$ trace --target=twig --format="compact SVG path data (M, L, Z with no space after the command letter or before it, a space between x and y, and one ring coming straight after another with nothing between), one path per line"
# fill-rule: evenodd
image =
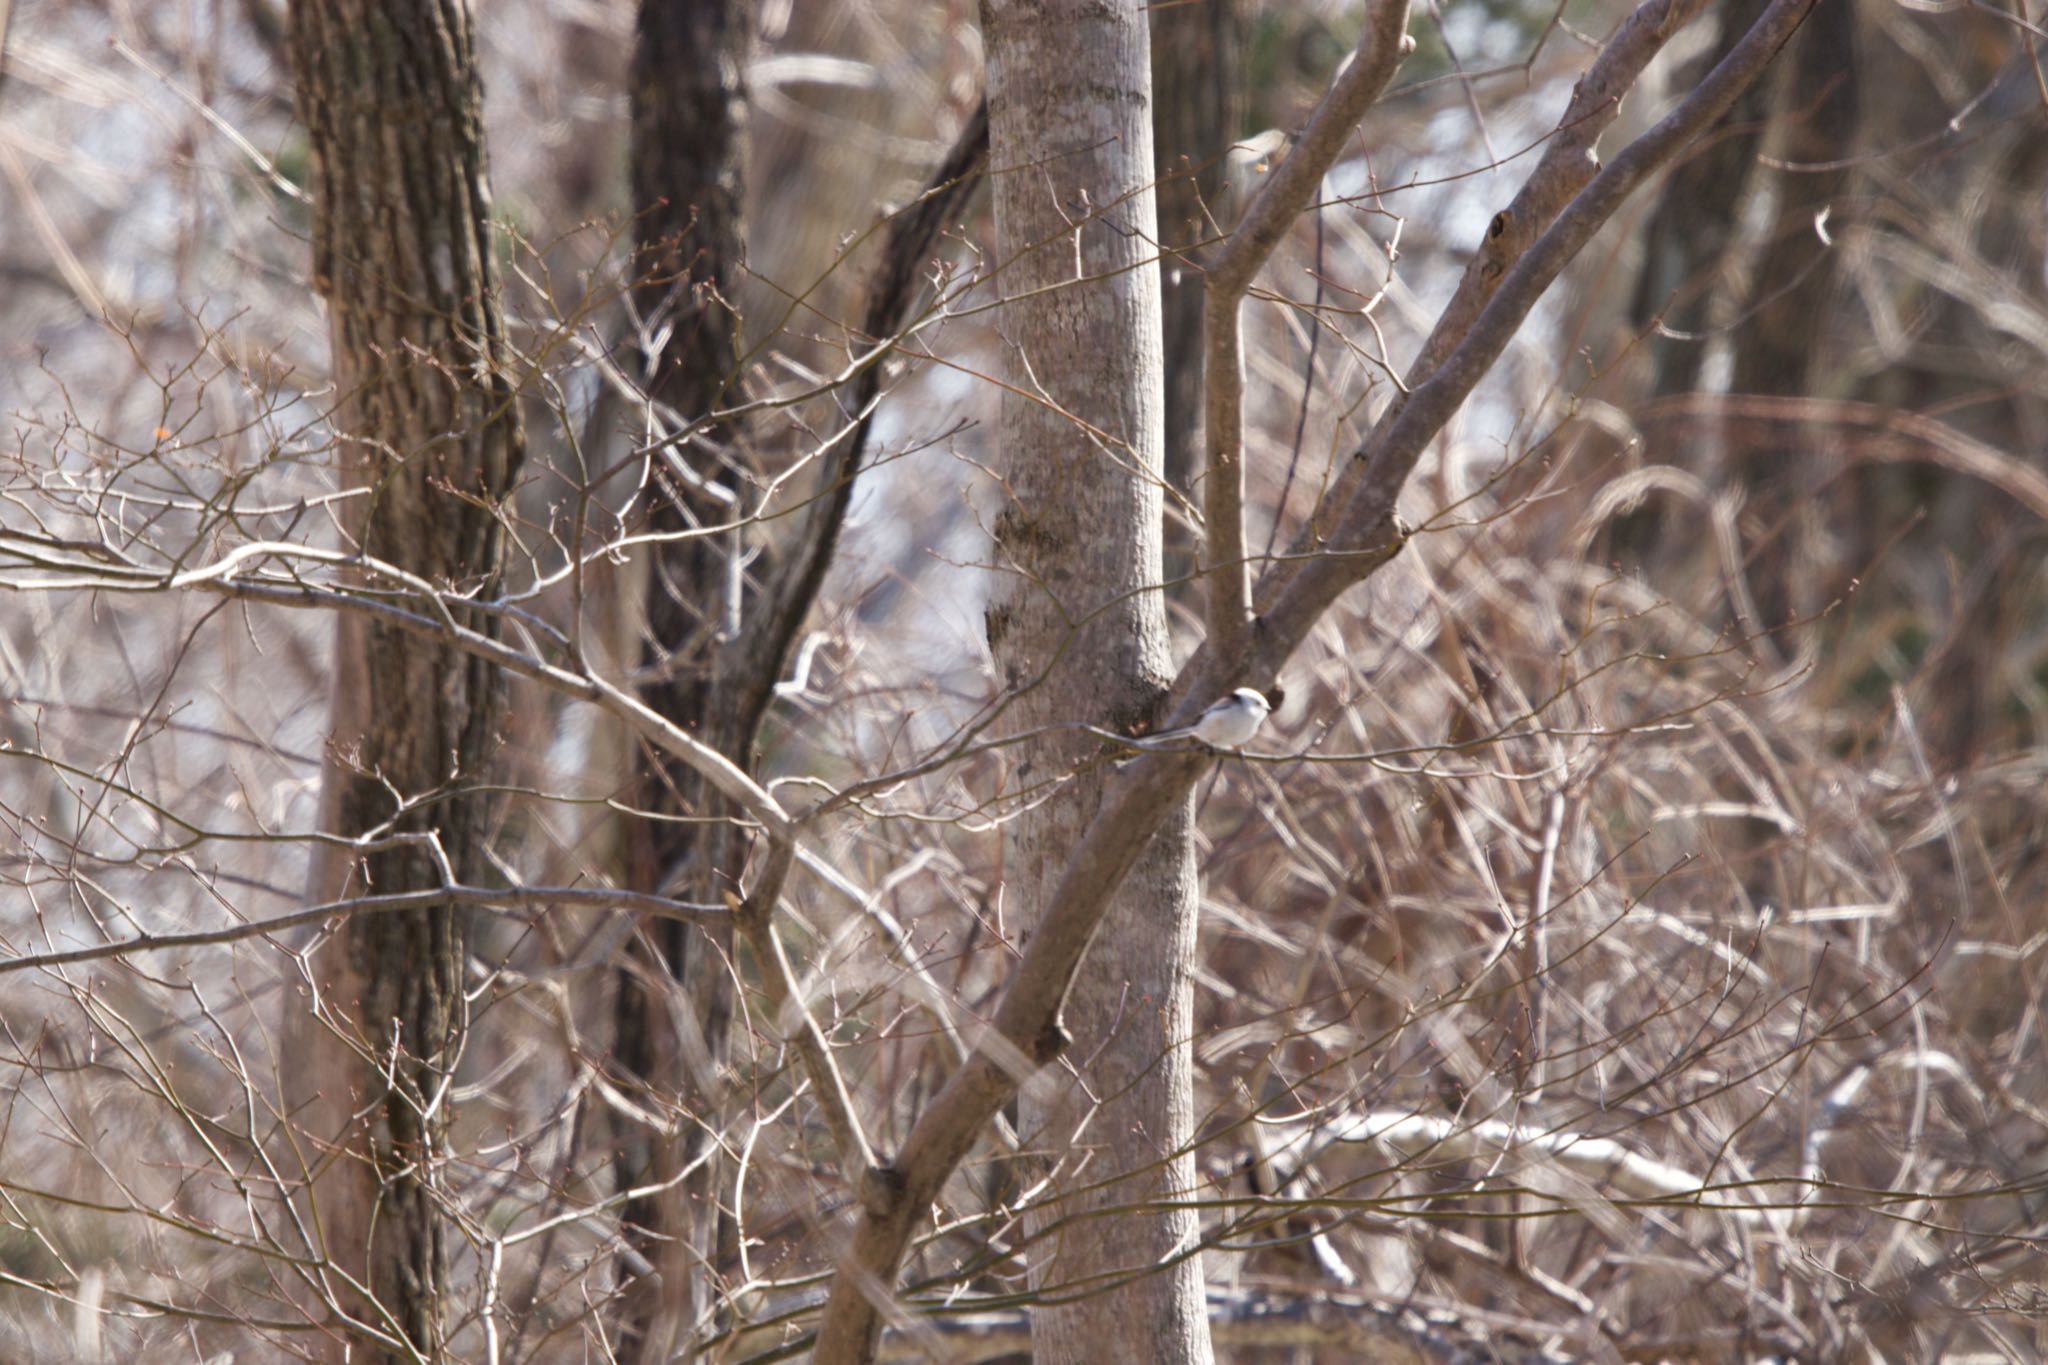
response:
M774 906L795 860L794 838L774 839L754 888L744 900L727 893L735 923L752 948L761 974L762 986L775 1013L778 1027L788 1030L794 1023L794 1042L836 1145L845 1179L856 1192L865 1192L868 1174L877 1163L855 1112L850 1089L831 1055L830 1044L803 999L790 964L773 924Z

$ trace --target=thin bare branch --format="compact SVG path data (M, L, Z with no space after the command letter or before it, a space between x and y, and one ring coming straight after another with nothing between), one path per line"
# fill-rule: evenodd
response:
M1205 506L1209 639L1225 656L1237 654L1250 621L1251 581L1244 522L1244 370L1241 310L1245 292L1302 210L1311 202L1357 124L1385 90L1402 61L1414 49L1405 6L1391 5L1374 12L1345 68L1320 101L1300 135L1207 267L1204 298Z
M440 907L462 907L497 911L572 908L648 915L700 925L718 924L731 918L726 908L694 904L641 892L595 887L550 887L494 888L453 885L440 888L338 899L287 914L216 929L172 934L141 934L129 939L80 948L0 959L0 974L130 956L144 952L172 950L237 942L348 916Z
M795 860L794 839L785 838L772 843L755 887L744 900L729 898L735 922L754 952L765 991L779 1027L791 1032L836 1145L844 1178L852 1189L861 1191L876 1161L855 1109L851 1090L833 1058L831 1045L803 997L774 923L775 904Z

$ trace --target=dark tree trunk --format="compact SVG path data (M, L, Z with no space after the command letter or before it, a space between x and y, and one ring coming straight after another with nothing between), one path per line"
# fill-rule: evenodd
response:
M644 0L633 92L633 177L642 281L634 291L650 391L687 421L700 418L736 397L738 320L729 309L745 256L741 216L746 62L754 13L750 0ZM716 1267L729 1243L723 1172L709 1130L721 1121L734 1005L730 937L661 922L623 974L618 1003L618 1060L639 1078L654 1109L682 1119L674 1139L635 1132L622 1150L621 1177L628 1188L654 1180L667 1188L626 1208L628 1231L658 1271L629 1299L623 1319L628 1358L662 1359L687 1348L690 1325L716 1315ZM817 499L795 526L769 540L755 527L744 547L737 533L658 543L650 557L642 664L660 679L644 688L646 700L750 771L774 686L832 558L871 428L866 416L823 453ZM749 844L730 807L687 769L649 753L640 779L639 808L680 819L635 821L628 845L629 883L713 902L740 884ZM976 111L926 193L891 220L870 287L862 329L877 340L901 327L941 236L973 195L987 150L986 113ZM757 509L731 467L750 464L746 432L716 425L676 454L703 480L728 486L737 500L726 502L662 461L649 528L670 533L741 520ZM854 380L843 410L871 414L884 371L874 365ZM744 576L731 567L742 550L753 558Z
M354 508L350 527L364 554L452 592L446 608L470 628L494 633L493 619L460 605L467 595L492 595L503 564L503 530L495 505L508 494L524 453L511 360L498 305L473 34L468 6L419 0L299 0L290 7L289 47L310 154L314 284L328 305L338 402L333 416L351 482L371 490ZM441 1187L450 1080L460 1048L467 923L453 908L353 917L314 959L322 1010L306 1027L287 1086L326 1171L315 1184L328 1256L366 1285L382 1310L344 1304L434 1359L444 1350L448 1267ZM355 616L339 626L333 744L326 774L326 827L344 835L433 832L458 878L481 880L493 803L470 788L490 765L502 703L493 670L481 660ZM314 894L385 893L444 884L431 850L415 842L316 866Z
M1823 242L1817 223L1833 213L1852 182L1847 152L1855 143L1860 111L1853 3L1822 4L1804 26L1778 75L1769 147L1774 160L1789 167L1828 166L1826 170L1768 170L1774 205L1772 221L1753 255L1746 315L1733 337L1732 393L1831 397L1821 351L1836 328L1832 304L1842 254ZM1761 620L1748 628L1770 631L1791 621L1816 617L1838 586L1824 566L1835 559L1815 497L1830 476L1823 438L1813 428L1786 426L1779 442L1736 450L1733 470L1753 501L1756 529L1772 541L1758 547L1761 569L1754 590Z
M1649 341L1654 370L1650 388L1655 395L1693 391L1699 384L1711 303L1720 293L1768 117L1768 83L1760 83L1749 90L1670 173L1644 232L1644 258L1633 309L1635 324L1642 328L1658 317L1675 336L1656 335ZM1733 0L1721 7L1720 32L1714 47L1691 62L1673 83L1680 89L1690 89L1738 43L1765 8L1764 0Z
M1156 6L1150 12L1154 81L1154 126L1160 244L1169 251L1185 250L1212 237L1215 226L1227 230L1236 206L1221 203L1224 153L1239 134L1245 116L1244 29L1240 0L1203 0L1193 4ZM1202 413L1202 345L1203 278L1193 264L1171 254L1161 258L1165 402L1164 470L1171 486L1189 492L1197 464Z
M2042 270L2044 196L2048 196L2048 128L2031 65L2011 57L2005 14L1988 11L1967 16L1909 15L1866 34L1865 146L1891 149L1954 117L1970 130L1962 144L1900 170L1882 162L1864 171L1869 207L1860 214L1849 243L1853 288L1842 291L1843 314L1870 339L1856 350L1838 346L1834 389L1856 399L1929 415L1983 443L2037 464L2048 441L2048 402L2040 385L2041 349L2008 321L2048 309ZM1846 527L1835 591L1856 567L1878 562L1890 528L1924 516L1925 532L1948 562L1946 574L1885 565L1881 580L1914 603L1914 619L1945 622L1926 649L1909 694L1936 770L1968 767L2001 744L2020 742L2036 728L2015 690L2019 667L2003 665L2041 616L2039 522L2013 499L1972 479L1945 477L1923 465L1861 470L1828 491L1836 525ZM1949 58L1943 67L1928 64L1935 51Z
M1645 231L1645 255L1633 310L1638 327L1660 319L1666 332L1649 340L1652 396L1692 392L1708 382L1702 368L1722 328L1732 360L1732 393L1811 394L1840 257L1821 242L1814 223L1848 187L1847 169L1781 171L1758 161L1761 154L1796 167L1831 163L1853 139L1860 109L1853 46L1856 7L1846 1L1817 7L1773 76L1754 85L1670 177ZM1760 516L1750 526L1776 547L1753 579L1758 618L1735 623L1767 656L1775 652L1768 632L1816 607L1791 590L1802 579L1787 548L1798 536L1786 520L1794 488L1811 491L1818 479L1809 436L1794 426L1770 444L1743 444L1718 421L1668 433L1664 457L1712 480L1725 475L1744 486ZM1700 546L1699 538L1673 535L1679 510L1659 502L1615 526L1616 547L1628 558L1662 556L1673 544ZM1722 9L1720 38L1680 80L1690 84L1741 38L1764 8L1760 0L1735 0ZM1761 236L1741 225L1745 207L1767 192L1775 210Z
M1771 171L1775 205L1772 224L1758 250L1749 291L1749 313L1737 333L1731 389L1736 393L1828 394L1817 372L1823 339L1828 331L1839 256L1824 242L1815 221L1837 209L1852 180L1846 152L1855 144L1863 100L1855 54L1855 5L1822 4L1799 33L1777 82L1771 141L1772 159L1792 169Z
M750 0L642 0L633 68L631 173L640 277L634 292L648 391L688 421L716 408L736 378L736 319L728 305L742 257L744 73L753 16ZM723 1173L712 1131L722 1122L725 1065L734 1010L730 937L663 920L649 925L619 984L616 1056L646 1089L654 1109L678 1120L673 1137L636 1130L624 1145L619 1175L625 1188L656 1184L662 1192L632 1201L624 1211L629 1235L658 1272L629 1299L625 1325L628 1352L644 1360L667 1360L715 1303ZM642 664L659 679L642 688L645 701L745 767L773 677L753 677L738 658L726 608L744 585L729 572L739 537L722 535L657 542L649 555ZM737 887L748 848L727 804L687 767L645 749L636 806L662 818L633 820L627 848L628 884L714 902L722 887ZM713 496L658 461L647 530L673 534L734 520L742 508ZM673 451L707 482L733 488L737 483L698 442ZM722 445L738 433L714 428L705 439Z

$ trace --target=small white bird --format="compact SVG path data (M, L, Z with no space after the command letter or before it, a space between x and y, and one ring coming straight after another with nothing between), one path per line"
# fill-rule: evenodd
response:
M1249 741L1262 725L1272 708L1266 695L1252 688L1240 687L1211 705L1193 724L1143 737L1141 742L1147 745L1190 738L1213 748L1235 749Z

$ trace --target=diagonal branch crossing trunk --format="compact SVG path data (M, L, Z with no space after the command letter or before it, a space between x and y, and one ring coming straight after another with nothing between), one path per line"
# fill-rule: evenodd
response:
M1000 577L987 618L989 644L1005 685L1026 688L1015 710L1022 727L1088 722L1126 730L1155 721L1172 674L1161 584L1162 376L1147 18L1140 4L985 4L992 165L1023 169L994 180L1007 379L1001 417L1002 465L1011 497L995 524ZM1207 1361L1210 1356L1192 1193L1191 975L1197 902L1189 801L1182 800L1140 859L1076 979L1064 1016L1076 1042L1067 1061L1036 1076L1020 1099L1021 1136L1051 1167L1050 1192L1032 1216L1032 1288L1058 1302L1033 1314L1034 1355L1041 1361ZM1062 789L1008 826L1005 894L1028 935L1100 801L1104 768L1090 764L1097 742L1079 736L1029 745L1018 772L1023 783L1065 782Z

